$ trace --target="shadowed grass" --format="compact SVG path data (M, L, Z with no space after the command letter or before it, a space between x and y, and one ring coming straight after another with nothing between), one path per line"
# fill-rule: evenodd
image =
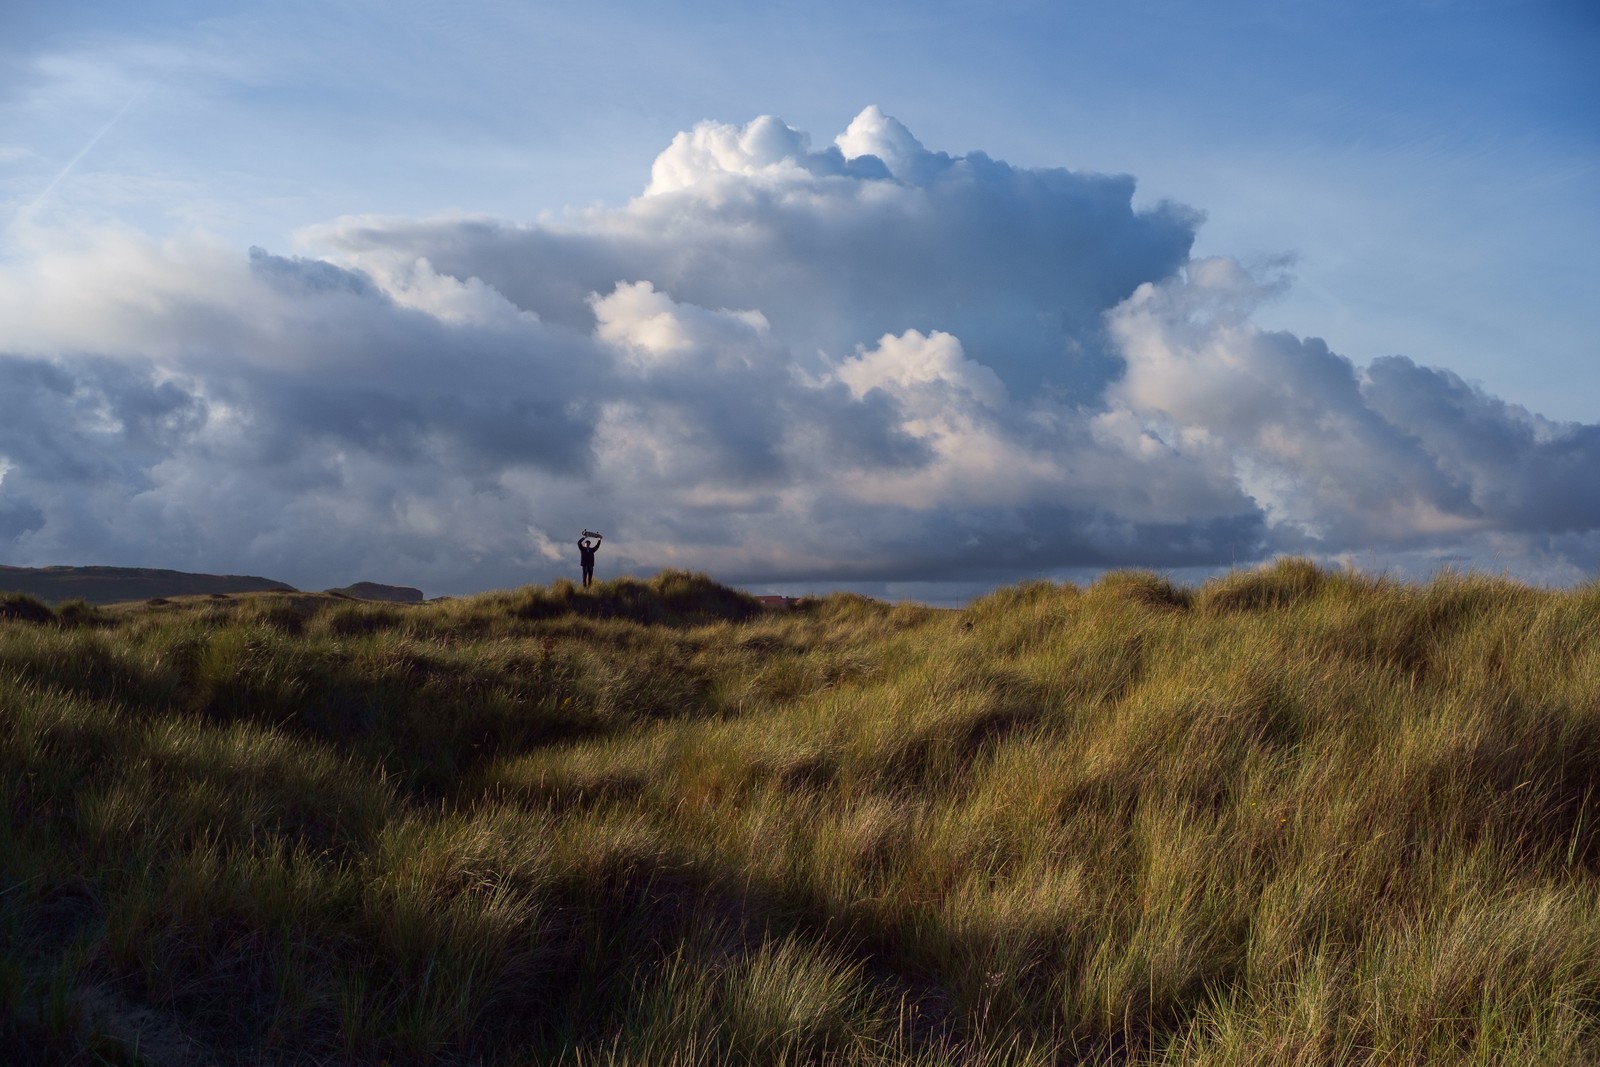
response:
M0 619L21 621L33 623L46 623L54 620L55 614L50 607L37 597L21 593L0 593Z

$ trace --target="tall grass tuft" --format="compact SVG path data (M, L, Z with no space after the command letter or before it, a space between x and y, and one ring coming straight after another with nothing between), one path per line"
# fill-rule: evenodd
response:
M53 621L56 615L49 606L35 596L23 593L0 593L0 620L15 620L39 624Z

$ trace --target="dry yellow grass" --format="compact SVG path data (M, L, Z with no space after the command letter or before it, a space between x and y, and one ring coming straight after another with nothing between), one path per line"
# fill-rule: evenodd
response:
M1117 572L1086 588L1031 582L950 612L838 596L774 614L696 575L525 590L415 607L268 595L108 612L16 610L0 622L0 1009L0 1058L119 1063L1046 1064L1574 1064L1600 1051L1600 588L1554 592L1471 575L1412 585L1329 572L1295 560L1184 590L1151 573Z

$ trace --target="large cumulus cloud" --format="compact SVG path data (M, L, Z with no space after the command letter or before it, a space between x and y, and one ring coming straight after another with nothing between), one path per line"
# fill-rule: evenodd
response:
M695 566L741 582L981 582L1099 566L1209 567L1245 562L1279 550L1477 562L1570 579L1594 559L1600 520L1600 427L1556 425L1401 356L1358 368L1318 341L1254 328L1249 313L1272 288L1229 261L1189 259L1198 214L1173 204L1135 210L1133 179L929 151L895 120L870 107L824 149L772 117L680 133L654 163L645 192L625 205L520 224L482 219L343 219L305 231L298 256L120 234L36 234L0 273L0 556L10 563L113 562L266 573L312 587L367 577L457 591L545 579L571 568L565 543L583 526L605 529L610 569Z
M1167 276L1186 260L1199 216L1173 204L1141 212L1133 210L1134 179L1057 169L1019 170L977 152L957 157L925 150L899 122L869 107L827 148L813 151L806 136L767 116L740 127L709 123L678 135L655 162L647 191L621 211L596 211L553 222L346 220L310 231L315 247L343 251L361 263L422 257L451 276L479 278L546 321L581 331L591 327L588 295L608 291L621 280L648 280L680 302L707 308L759 309L803 365L820 350L836 356L909 328L946 331L962 339L971 355L1027 389L1047 381L1088 401L1116 371L1116 358L1104 345L1099 316L1144 282Z

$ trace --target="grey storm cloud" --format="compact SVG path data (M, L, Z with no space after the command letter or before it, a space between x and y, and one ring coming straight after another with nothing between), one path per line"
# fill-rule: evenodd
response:
M1436 464L1465 502L1461 512L1509 530L1562 534L1600 529L1600 425L1556 424L1477 390L1448 370L1422 367L1397 355L1377 360L1365 371L1362 392L1367 403L1393 425L1402 428Z
M928 151L897 121L870 107L825 148L769 116L742 126L705 123L672 139L634 200L525 225L486 219L341 219L303 232L299 257L109 232L27 249L0 272L0 555L11 563L107 562L265 573L310 587L371 577L450 592L544 580L567 571L577 529L602 528L614 570L692 566L738 582L986 582L1105 566L1222 567L1282 551L1478 561L1569 580L1600 558L1600 427L1554 424L1401 356L1358 367L1318 340L1255 328L1250 313L1273 287L1228 260L1189 257L1200 215L1176 204L1134 208L1134 179Z

